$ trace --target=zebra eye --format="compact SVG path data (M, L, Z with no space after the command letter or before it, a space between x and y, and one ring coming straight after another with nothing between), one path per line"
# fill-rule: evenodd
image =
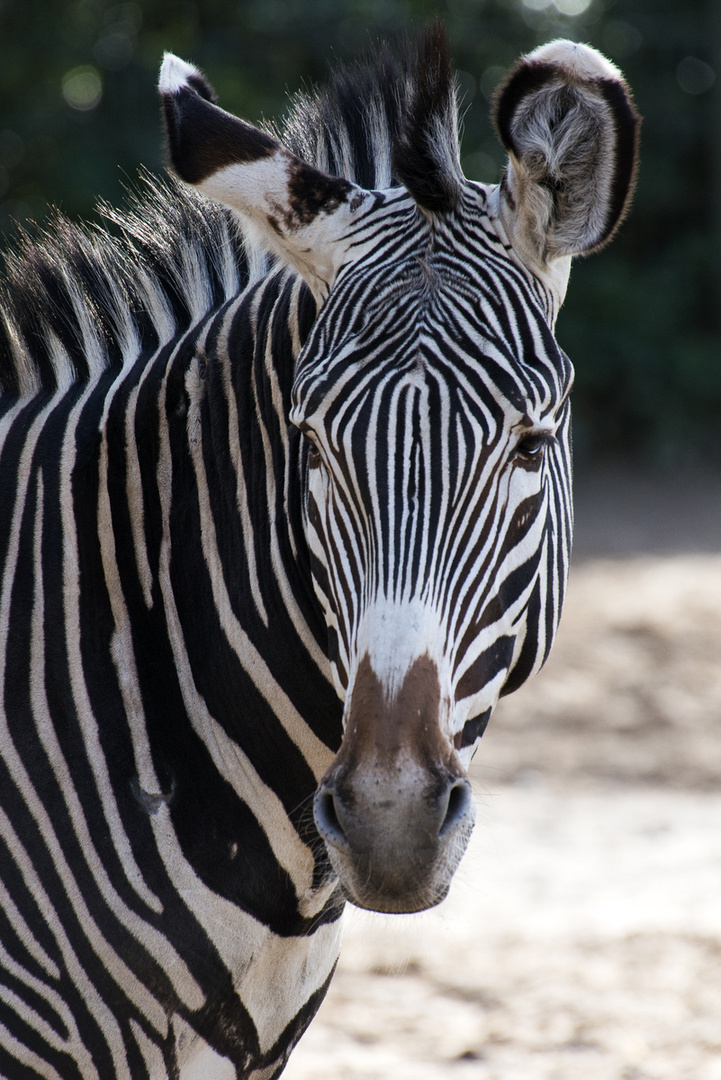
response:
M307 447L308 453L308 464L309 468L315 468L321 464L321 455L315 444L307 433L303 432L303 437Z
M548 435L544 433L533 433L525 436L519 441L516 447L516 454L528 460L540 458L550 439Z

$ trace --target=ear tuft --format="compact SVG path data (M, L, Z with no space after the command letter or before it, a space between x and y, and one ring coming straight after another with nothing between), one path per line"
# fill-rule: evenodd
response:
M212 87L206 78L197 68L171 53L166 52L161 66L158 85L159 92L163 95L175 95L188 88L194 91L206 100L215 103L217 98Z
M552 65L564 71L569 80L574 78L580 81L598 79L614 79L620 82L624 81L620 69L597 50L587 45L564 39L557 39L535 49L516 65L542 63Z

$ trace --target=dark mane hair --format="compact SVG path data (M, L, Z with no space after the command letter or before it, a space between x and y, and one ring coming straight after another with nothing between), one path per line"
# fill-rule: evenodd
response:
M169 323L178 333L268 269L269 261L254 259L245 247L235 216L175 180L144 175L126 210L99 207L100 217L113 228L73 224L57 214L45 230L23 235L15 250L5 256L4 280L0 283L0 391L13 395L55 390L73 381L90 379L110 367L120 367L130 352L156 346ZM450 211L458 202L461 181L454 78L443 28L434 23L415 46L405 39L395 51L382 44L369 61L333 70L326 88L298 94L277 134L287 147L317 167L374 189L403 183L421 207L432 212Z
M203 314L239 291L248 281L248 261L238 223L232 214L169 176L164 179L141 172L139 189L121 212L102 204L98 208L101 219L113 228L73 223L56 213L42 232L22 233L17 248L5 255L4 279L0 284L0 392L11 395L55 390L71 381L92 379L108 368L118 368L144 350L156 348L164 338L187 328Z
M296 154L330 174L343 177L367 188L386 188L402 183L422 208L434 212L452 211L460 196L462 174L460 169L455 81L444 30L438 23L432 25L416 44L404 38L394 50L382 42L368 61L334 69L326 86L313 92L296 95L289 115L277 133L281 141Z

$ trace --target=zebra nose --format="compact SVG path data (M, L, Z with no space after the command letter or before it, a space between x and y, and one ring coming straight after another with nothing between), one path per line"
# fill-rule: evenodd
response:
M316 794L314 802L314 815L317 828L324 840L340 851L349 852L356 846L367 847L368 825L372 822L386 834L395 832L394 825L402 819L411 820L425 840L433 844L446 841L466 825L473 812L473 798L469 781L463 777L449 777L445 784L440 785L432 797L425 793L416 799L403 800L386 796L381 789L367 806L353 791L338 791L332 780L323 782Z
M445 814L438 835L440 840L447 840L464 827L469 817L473 815L473 797L470 782L465 778L459 777L451 785L448 792Z
M324 840L336 848L343 850L350 850L350 845L336 808L336 795L330 786L323 784L316 793L314 801L314 816L317 828Z
M330 773L321 784L314 799L315 822L345 897L361 907L384 912L413 912L430 907L443 900L473 827L474 805L468 780L442 768L423 773L418 766L408 769L379 769L368 763L363 767Z

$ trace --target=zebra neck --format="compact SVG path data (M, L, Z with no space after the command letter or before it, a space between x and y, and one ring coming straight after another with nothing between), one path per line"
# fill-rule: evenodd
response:
M229 305L207 325L181 375L188 410L179 442L193 469L192 484L208 535L201 529L199 537L207 565L222 568L235 601L242 606L244 627L250 618L266 629L275 621L277 633L287 619L301 636L324 641L323 623L307 569L308 557L303 524L304 478L300 460L300 434L288 421L296 360L315 313L315 302L295 274L285 272L273 275ZM313 649L315 666L325 669L324 652ZM216 548L207 547L214 532Z
M194 717L212 715L236 741L239 728L261 727L296 742L312 773L319 778L328 764L328 748L339 745L342 708L332 687L324 648L325 626L312 590L301 512L303 496L297 431L287 421L295 360L316 307L291 274L273 275L185 335L158 367L157 388L141 397L146 409L156 409L157 452L142 454L143 462L152 462L153 480L139 469L127 468L134 478L132 500L144 502L144 514L129 517L146 522L145 536L133 536L146 608L137 612L140 623L164 616L174 667L180 674L184 713ZM136 441L152 425L135 414ZM131 440L125 439L124 453L132 455Z

